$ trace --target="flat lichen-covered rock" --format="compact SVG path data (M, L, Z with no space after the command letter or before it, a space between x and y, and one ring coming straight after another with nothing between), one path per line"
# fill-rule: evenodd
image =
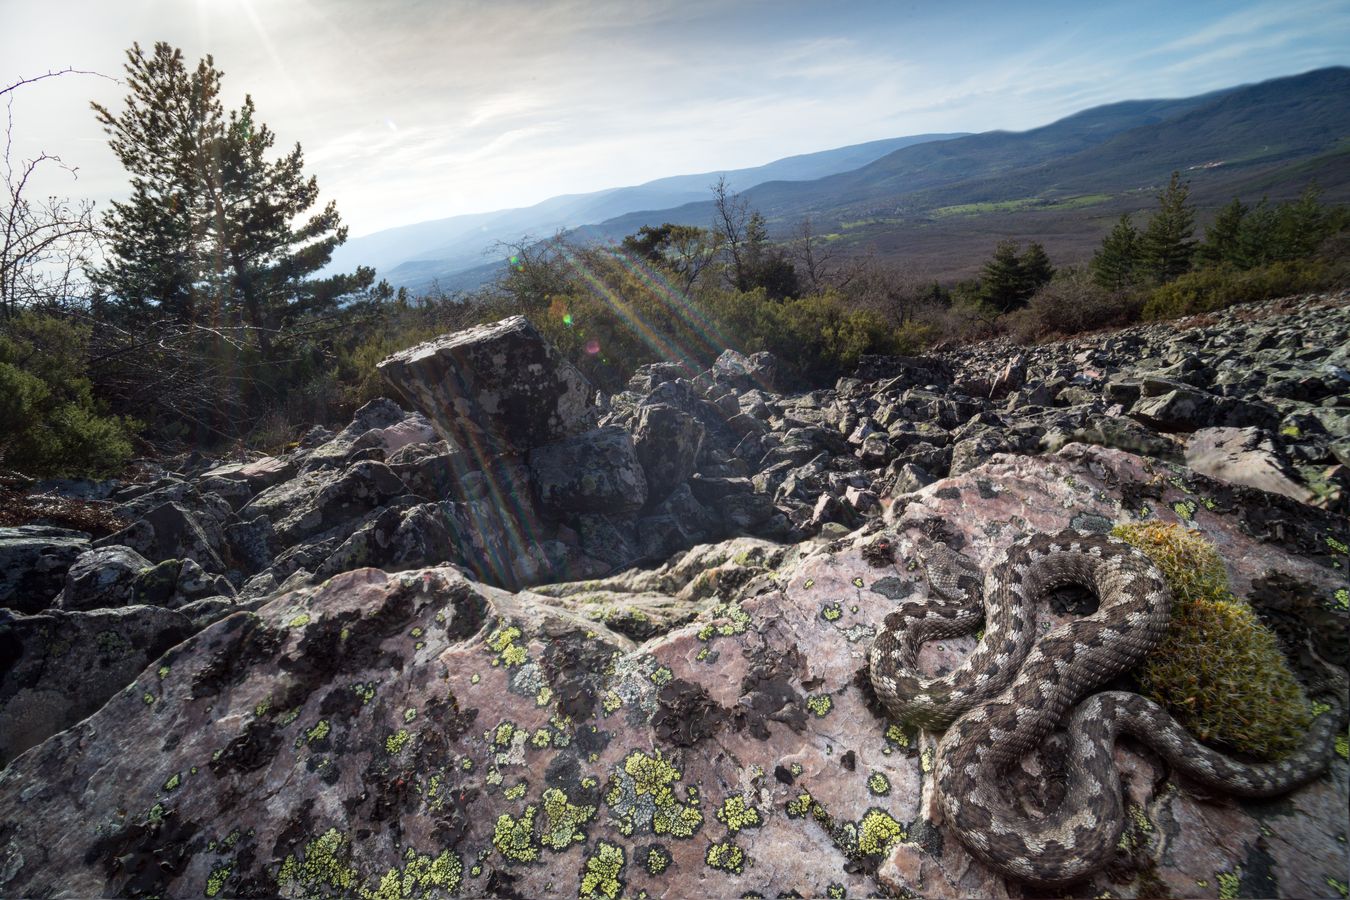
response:
M0 774L0 894L14 895L314 896L514 895L527 897L837 896L890 892L929 896L1026 896L970 859L941 821L931 776L934 737L886 721L866 678L866 651L888 611L931 592L917 550L919 539L939 538L983 565L1028 531L1104 530L1119 521L1181 521L1220 548L1237 593L1257 595L1277 582L1345 625L1336 607L1348 559L1328 532L1335 516L1258 503L1268 498L1117 451L1071 444L1049 457L1002 456L904 497L847 539L777 549L763 541L696 550L665 568L536 594L488 588L445 566L391 574L366 568L272 597L255 611L229 616L167 652L95 714L25 753ZM1117 747L1130 819L1113 865L1069 893L1085 896L1324 896L1346 881L1344 835L1350 764L1337 757L1326 775L1284 798L1257 804L1194 794L1149 753L1125 743ZM606 626L605 608L660 612L664 622L631 638ZM919 661L932 672L952 665L975 644L966 637L929 643ZM1036 612L1045 627L1074 613L1054 601ZM695 618L680 625L681 602Z

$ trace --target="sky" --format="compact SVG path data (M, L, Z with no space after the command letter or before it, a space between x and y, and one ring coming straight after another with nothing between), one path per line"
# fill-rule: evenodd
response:
M326 199L334 199L353 237L401 224L532 204L551 196L635 184L661 177L758 165L786 156L914 133L1029 129L1091 106L1125 99L1179 97L1350 62L1350 0L1058 2L870 2L566 0L546 3L512 0L0 0L0 87L67 67L100 74L64 74L8 92L12 160L53 153L75 172L45 166L40 191L106 202L126 196L128 183L88 105L92 99L120 111L127 86L118 82L128 46L165 40L182 49L189 62L213 54L229 107L251 94L283 150L298 141Z

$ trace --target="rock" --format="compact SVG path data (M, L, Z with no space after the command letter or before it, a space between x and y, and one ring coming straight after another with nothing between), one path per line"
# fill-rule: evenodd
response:
M150 561L129 547L113 545L90 550L80 555L74 562L67 573L65 585L55 604L58 608L69 612L126 606L133 600L136 581L141 574L151 569Z
M880 556L875 533L791 548L741 540L684 552L663 567L514 594L475 583L447 566L391 574L365 568L273 597L255 611L230 615L180 644L97 711L13 762L0 783L0 820L8 823L0 888L6 895L155 893L170 896L374 891L389 876L463 895L569 893L602 883L655 895L863 895L889 890L948 896L1026 896L970 859L937 813L929 764L933 737L889 727L860 673L876 628L898 602L932 595L917 557L919 541L938 534L982 565L1023 534L1130 518L1142 491L1162 514L1194 495L1153 475L1146 459L1074 443L1052 457L1003 455L893 503ZM1220 873L1250 872L1253 847L1262 847L1259 895L1307 896L1342 863L1348 765L1276 802L1200 799L1131 742L1115 748L1139 833L1127 862L1074 888L1076 895L1149 894L1160 880L1175 895ZM1339 571L1254 534L1259 510L1234 494L1192 514L1192 523L1221 549L1240 593L1273 568L1321 593L1342 584ZM929 642L919 665L950 666L975 645L970 636ZM101 821L116 810L141 810L129 824L95 835L70 821ZM1037 604L1038 628L1063 614Z
M213 571L224 571L227 567L217 550L223 546L223 538L209 532L203 519L178 502L170 501L153 507L124 530L94 542L95 547L123 546L132 548L152 562L186 558L197 560Z
M178 613L149 606L130 606L92 611L51 610L27 617L0 610L0 647L4 648L5 665L0 670L0 768L9 763L15 756L94 713L164 652L196 631L189 619ZM140 694L133 699L145 705ZM151 681L159 677L151 670Z
M1256 428L1209 428L1196 431L1187 441L1185 451L1186 464L1193 471L1229 482L1281 494L1306 503L1314 500L1314 493L1298 482L1287 466L1279 457L1270 436Z
M634 451L645 475L648 500L660 502L694 473L704 437L704 427L695 418L672 406L663 404L641 406L632 436Z
M376 367L385 379L409 404L427 416L456 446L522 452L578 434L590 428L594 420L590 383L521 315L446 336L390 356Z
M555 516L564 517L570 514L600 512L622 514L638 511L646 504L648 497L647 480L629 434L618 427L605 427L536 448L529 454L529 465L533 483L542 509Z
M66 529L34 525L25 526L0 528L0 608L8 608L27 613L37 612L50 607L63 587L68 569L80 555L90 549L89 534Z

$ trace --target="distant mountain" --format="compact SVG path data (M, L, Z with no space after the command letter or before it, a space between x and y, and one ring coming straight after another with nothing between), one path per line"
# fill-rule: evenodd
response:
M902 148L857 169L808 182L769 182L743 192L749 203L767 217L772 235L810 215L819 232L847 247L906 257L924 264L926 273L937 277L965 274L987 256L1000 236L1043 240L1055 261L1081 259L1120 212L1152 208L1156 191L1172 170L1181 170L1192 185L1192 199L1203 208L1218 206L1237 194L1249 199L1290 197L1315 180L1333 201L1350 201L1350 68L1335 67L1179 100L1130 101L1091 109L1025 133L991 132ZM609 241L662 221L702 225L712 220L712 204L703 201L668 210L628 214L579 230L578 237Z
M370 265L393 283L414 289L428 287L435 278L453 282L453 273L484 265L485 255L499 242L517 241L523 236L546 237L561 229L572 229L642 210L664 209L706 199L710 185L723 175L732 189L739 192L768 181L807 181L857 168L904 147L965 136L959 133L917 135L876 141L779 159L759 167L667 177L635 186L551 198L529 207L458 216L393 228L351 239L336 251L327 271L348 271L359 265Z

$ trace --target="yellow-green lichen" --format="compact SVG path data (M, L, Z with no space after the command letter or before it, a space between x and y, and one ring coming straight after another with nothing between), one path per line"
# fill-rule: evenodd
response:
M605 900L615 900L622 892L624 883L620 876L627 863L623 848L602 840L597 843L596 852L587 858L582 874L578 895L583 900L594 898L605 898Z
M323 888L346 892L353 888L359 877L356 869L350 865L350 840L335 828L331 829L307 844L303 852L303 860L289 854L282 863L277 879L279 886L283 888L294 884L309 889L307 893Z
M374 683L368 685L363 683L357 683L353 685L353 690L364 705L368 704L374 696L376 691L376 687Z
M846 896L846 890L843 884L837 883L832 883L826 887L826 897L832 900L845 900Z
M821 617L828 622L833 622L838 620L842 615L842 608L840 603L826 603L821 610Z
M516 726L511 721L502 721L491 733L491 742L493 749L499 752L504 750L510 747L516 731Z
M1343 758L1350 759L1350 738L1345 734L1339 734L1335 739L1334 744L1335 752Z
M873 771L867 781L867 785L869 792L876 796L885 796L889 794L891 787L888 777L881 772Z
M813 695L807 698L806 703L807 709L819 718L823 718L828 715L833 706L832 698L827 694Z
M521 799L527 791L528 786L526 781L522 781L504 791L503 795L507 800L514 801Z
M1350 897L1350 886L1344 881L1339 880L1328 875L1325 880L1328 886L1334 890L1343 898Z
M400 730L392 734L386 739L385 746L386 751L392 755L400 753L404 748L411 737L408 731L404 729Z
M602 696L602 706L603 714L607 716L618 710L623 704L621 697L613 690L607 690Z
M181 773L175 773L167 779L161 788L166 792L171 792L177 790L181 785Z
M715 811L716 818L726 826L730 834L735 834L743 828L758 827L762 826L762 818L759 810L741 795L731 795Z
M900 725L892 724L887 727L884 735L887 742L897 747L906 748L910 747L910 741L909 737L905 731Z
M161 665L157 671L158 678L161 680L165 679L170 673L170 667L166 665Z
M409 707L404 710L403 719L405 723L410 723L417 718L418 712L416 708Z
M612 771L610 787L605 799L616 817L619 829L625 835L632 835L638 830L647 830L655 834L684 838L691 837L701 825L703 818L699 808L697 788L688 785L685 790L686 799L683 804L675 798L675 784L682 776L680 771L664 758L658 748L650 754L635 749Z
M302 627L310 623L311 619L310 614L302 612L294 616L286 623L287 627Z
M507 667L519 666L527 660L528 654L524 647L515 643L523 634L517 626L507 626L493 631L488 637L486 641L489 647L497 656L493 661L493 665L503 665Z
M209 873L204 891L204 895L209 898L213 898L220 894L232 872L232 864L225 864L215 868Z
M1216 879L1218 883L1218 897L1222 900L1236 900L1239 893L1242 870L1238 868L1231 872L1216 873Z
M1247 604L1230 594L1225 566L1214 547L1200 536L1178 526L1156 523L1118 525L1112 532L1143 551L1157 565L1173 594L1172 618L1168 634L1137 672L1144 693L1166 706L1187 729L1201 738L1268 759L1285 755L1299 745L1312 717L1307 697L1280 650L1276 637Z
M311 728L305 734L305 743L314 743L325 739L331 733L331 726L328 720L322 718Z
M519 818L504 814L500 815L496 823L493 841L494 846L502 856L512 863L521 863L532 862L538 859L540 850L533 833L533 826L537 808L530 804Z
M710 844L705 855L705 863L711 868L737 875L742 874L746 861L746 856L743 850L735 844L730 842L718 842Z
M541 844L556 852L562 852L573 843L583 842L586 836L582 830L583 825L593 819L596 813L596 806L573 804L561 789L551 788L543 792L542 805L544 816L543 833L540 839Z
M669 667L661 666L652 672L649 677L652 683L659 687L663 687L668 684L673 680L673 672Z
M645 861L645 867L648 873L654 876L662 874L669 866L672 860L670 853L664 848L660 846L653 846L648 850Z
M881 856L888 852L895 843L906 839L907 835L901 824L882 809L874 808L867 812L857 826L857 850L862 854L872 856Z
M934 750L930 747L926 747L921 751L920 758L921 770L926 774L932 772L934 764Z

